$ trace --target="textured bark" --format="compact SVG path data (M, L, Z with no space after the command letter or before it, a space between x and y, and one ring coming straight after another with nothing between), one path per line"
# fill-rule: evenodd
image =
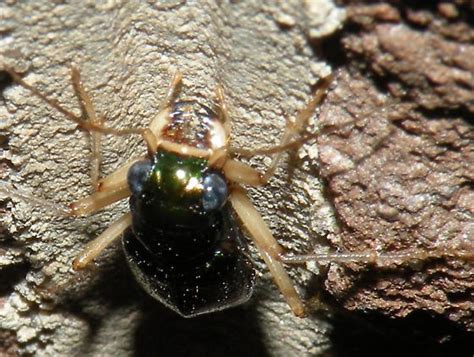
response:
M322 52L340 66L334 88L329 95L319 118L319 125L335 127L320 136L316 144L320 153L320 174L327 180L328 192L339 222L340 231L327 237L339 249L354 251L375 250L382 252L402 252L412 249L432 251L442 247L460 254L474 251L474 130L472 124L474 106L474 54L472 20L474 10L467 2L411 6L407 3L395 1L390 4L349 4L345 29L338 39L330 39L323 47ZM443 336L459 333L466 338L463 343L451 344L443 352L456 347L468 356L474 351L471 335L460 331L474 331L474 261L458 258L455 253L450 257L418 261L381 267L359 264L330 266L324 284L333 298L349 310L405 318L405 336L422 332L433 341L441 341Z

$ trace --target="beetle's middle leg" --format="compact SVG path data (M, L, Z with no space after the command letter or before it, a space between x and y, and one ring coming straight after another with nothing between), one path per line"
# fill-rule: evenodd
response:
M121 236L124 231L132 224L132 218L131 213L126 213L113 223L103 232L97 237L95 239L88 243L81 253L77 255L73 262L73 269L78 270L83 269L99 255L106 248L114 241Z

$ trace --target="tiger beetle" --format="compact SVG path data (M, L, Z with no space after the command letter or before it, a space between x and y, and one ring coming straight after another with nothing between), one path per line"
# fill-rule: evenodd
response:
M4 68L15 81L91 135L92 151L92 180L95 193L70 204L66 215L75 217L92 214L122 199L129 198L130 212L123 215L86 246L73 262L74 270L84 269L111 243L121 236L126 259L137 281L149 295L184 317L191 317L225 309L244 303L250 298L254 289L255 272L248 254L244 236L235 216L242 222L266 264L278 287L295 315L305 317L305 308L282 263L283 250L258 212L249 199L242 185L261 186L273 175L284 151L299 147L305 140L303 133L308 120L324 96L330 82L329 77L322 79L307 105L287 124L279 145L269 149L239 150L230 147L230 123L222 88L217 86L212 108L194 101L178 100L182 79L180 72L175 73L160 111L147 128L127 129L116 129L106 126L102 117L97 115L90 97L82 83L79 70L73 65L71 69L73 87L80 101L82 114L77 116L27 83L11 68ZM140 134L147 146L147 156L129 161L104 178L99 179L101 135L123 135ZM273 155L273 160L264 175L246 164L233 159L236 154L251 156L260 154ZM15 196L14 188L6 191Z

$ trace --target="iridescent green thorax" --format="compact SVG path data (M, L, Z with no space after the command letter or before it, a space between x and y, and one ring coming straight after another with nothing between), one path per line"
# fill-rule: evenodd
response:
M149 179L149 185L156 188L158 194L164 199L175 201L191 201L196 197L201 195L203 187L202 185L203 175L208 168L207 160L192 157L184 158L172 153L164 151L158 151L155 156L154 161L154 166Z
M148 204L149 208L155 210L154 214L160 214L161 217L172 221L181 220L185 223L186 219L191 219L196 216L201 216L205 214L202 207L203 183L204 174L208 171L208 161L200 158L186 157L182 157L176 154L164 151L158 151L153 160L153 168L145 185L144 197Z

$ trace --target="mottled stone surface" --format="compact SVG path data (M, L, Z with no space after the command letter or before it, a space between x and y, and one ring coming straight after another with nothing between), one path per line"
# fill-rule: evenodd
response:
M312 85L328 71L327 63L338 70L328 96L310 130L317 124L323 128L321 136L290 157L290 165L283 165L267 186L250 192L253 200L285 248L300 253L328 248L361 251L397 252L415 248L425 252L444 246L452 250L472 250L474 139L472 121L474 106L473 5L468 1L430 3L397 1L382 3L346 1L345 12L328 1L295 0L263 3L167 1L136 3L114 1L61 3L8 1L0 6L0 59L25 75L25 80L78 113L78 104L71 89L68 65L77 63L98 110L112 126L145 126L157 111L173 71L178 67L184 74L183 96L209 102L217 82L224 86L233 123L234 145L248 147L275 145L285 124L284 115L293 115L309 97ZM127 270L118 244L108 249L92 270L74 275L69 267L75 254L126 208L126 203L89 218L62 219L22 201L1 198L2 226L0 246L0 338L0 354L33 353L37 355L190 355L225 356L406 355L472 355L474 338L465 331L473 330L474 273L472 263L454 256L375 268L372 264L308 264L314 275L302 267L288 269L310 301L317 300L321 289L337 316L330 325L313 315L304 320L293 317L260 261L256 264L261 276L255 297L244 307L185 321L144 295ZM0 105L1 177L30 193L63 204L89 193L89 137L21 88L2 78ZM120 162L145 150L138 138L106 138L104 148L104 173L111 172ZM252 159L254 166L263 168L270 160Z
M118 1L65 3L44 1L13 2L0 5L0 60L24 75L26 81L77 113L79 108L70 83L69 65L73 62L81 69L83 80L94 100L98 113L105 116L109 125L118 127L145 126L157 112L174 70L179 68L184 77L183 97L199 99L208 105L217 82L224 87L233 124L235 145L249 147L276 144L285 124L285 115L293 115L309 97L312 85L330 69L315 56L308 39L328 35L339 27L345 15L329 1L234 2L192 1L124 2ZM0 266L7 277L1 289L0 306L0 328L16 332L10 349L38 355L70 355L107 356L146 355L151 351L165 355L239 356L243 355L302 356L323 353L330 344L327 325L315 318L302 320L294 317L273 285L263 264L256 262L262 275L256 295L249 304L237 309L192 320L183 320L145 296L126 269L119 244L109 248L93 270L74 275L70 267L74 255L127 207L125 203L89 218L61 219L26 202L2 198L3 226ZM61 115L20 87L5 82L0 108L3 179L33 195L64 204L90 193L88 134L78 131ZM287 246L295 248L304 244L300 238L311 222L309 214L301 211L306 202L304 186L318 193L320 186L302 170L290 180L283 167L267 188L252 191L252 197L278 238ZM104 173L110 172L126 159L143 153L145 148L138 138L111 138L104 139ZM304 283L311 275L302 269L292 269L296 282ZM255 164L263 167L266 161L255 159Z

